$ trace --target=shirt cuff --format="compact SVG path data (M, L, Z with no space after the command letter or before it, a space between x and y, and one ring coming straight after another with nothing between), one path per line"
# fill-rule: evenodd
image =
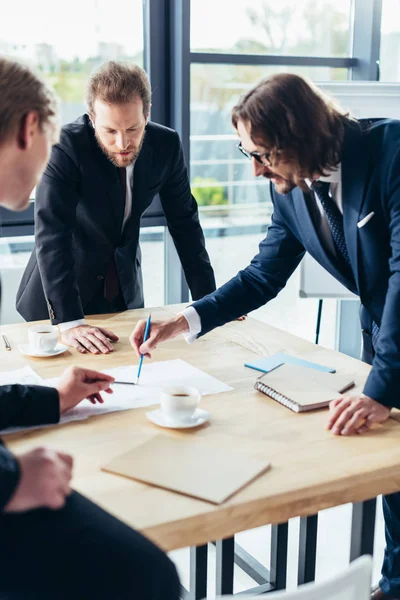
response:
M71 321L58 324L59 329L62 333L63 332L67 330L81 325L85 325L86 323L85 319L79 319L77 320Z
M187 321L189 326L189 332L183 333L183 336L187 343L190 344L194 342L198 335L201 331L201 320L199 315L195 308L191 306L189 306L181 313Z

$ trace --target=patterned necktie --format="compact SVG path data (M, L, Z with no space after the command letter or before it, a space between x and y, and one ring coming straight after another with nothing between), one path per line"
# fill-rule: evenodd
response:
M312 183L311 188L316 194L320 201L325 213L331 231L334 244L339 256L343 258L347 269L352 273L351 265L344 236L343 217L337 205L329 193L330 183L326 182L317 181ZM373 320L371 329L373 348L376 349L379 337L379 327Z
M312 183L311 188L316 194L323 208L331 231L334 244L339 256L344 259L345 264L351 269L351 265L344 236L343 217L337 205L329 193L330 183L317 181Z

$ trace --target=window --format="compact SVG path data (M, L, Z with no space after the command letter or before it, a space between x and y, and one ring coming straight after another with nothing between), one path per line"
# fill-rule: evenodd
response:
M118 4L118 12L105 0L70 0L61 13L51 0L37 0L23 5L24 16L21 20L21 5L17 3L8 3L7 10L3 10L0 23L0 53L23 59L38 67L56 90L62 101L62 122L67 123L75 119L86 110L84 102L84 91L88 75L95 68L107 60L129 60L143 65L143 34L142 3L129 0L120 0Z
M191 0L191 51L196 52L252 53L261 54L323 56L345 57L350 55L351 19L351 0L299 0L295 2L291 0L257 0L244 0L234 3L230 0Z
M400 22L398 16L400 12L400 0L383 0L382 7L381 37L380 60L380 81L385 82L396 82L400 81Z

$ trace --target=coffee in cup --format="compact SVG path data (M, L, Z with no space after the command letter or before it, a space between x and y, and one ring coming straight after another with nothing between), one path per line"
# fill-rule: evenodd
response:
M28 328L28 338L30 347L34 350L40 352L50 352L54 349L58 342L59 331L57 327L49 325L36 325Z
M192 417L201 399L200 391L195 388L187 386L178 386L172 386L162 389L160 396L160 403L161 409L167 419L172 422L187 421Z

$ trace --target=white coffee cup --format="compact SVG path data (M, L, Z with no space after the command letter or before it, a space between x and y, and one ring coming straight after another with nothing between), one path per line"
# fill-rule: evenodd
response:
M160 396L160 403L161 409L167 419L172 422L187 421L192 417L201 399L201 395L198 389L188 386L176 385L162 389Z
M36 325L28 328L28 338L30 347L34 350L41 352L50 352L54 349L58 342L59 332L57 327L49 325Z

